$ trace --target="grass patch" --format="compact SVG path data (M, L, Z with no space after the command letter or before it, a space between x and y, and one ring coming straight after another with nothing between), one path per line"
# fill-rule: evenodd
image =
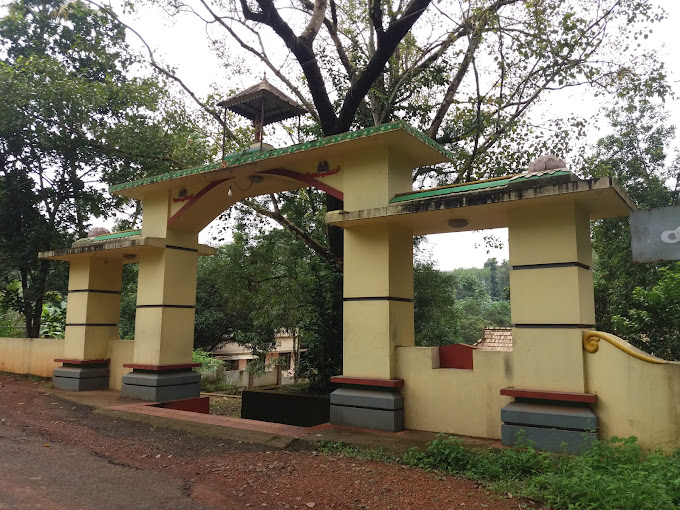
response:
M241 388L240 386L225 382L226 381L207 377L201 379L200 385L201 391L209 393L223 393L232 395L236 395L241 393Z
M596 441L588 451L578 456L573 456L539 451L527 445L501 450L490 449L484 450L466 448L460 439L442 434L422 450L410 449L403 457L392 455L381 449L368 449L341 443L323 441L316 446L320 453L385 462L397 462L419 468L484 482L492 490L531 500L555 509L582 509L651 510L680 508L680 450L671 455L660 452L645 453L634 438L621 439L616 437L605 441Z
M274 391L280 393L301 393L317 395L326 395L326 393L319 392L310 390L310 384L307 380L303 382L301 382L290 384L284 384L271 389L270 391Z
M4 371L0 371L0 375L12 377L14 380L21 381L41 382L45 382L49 383L51 379L44 377L32 374L21 374L10 372Z
M402 462L401 457L390 453L381 448L364 448L340 442L325 441L321 441L317 444L316 448L320 453L328 455L341 455L352 458L356 458L375 461L386 462Z
M460 439L442 435L421 451L414 448L405 454L403 462L409 465L488 482L491 489L506 492L538 501L557 509L613 509L630 510L679 508L680 504L680 451L670 456L660 452L644 453L635 438L620 439L615 437L607 441L598 441L586 452L577 457L537 451L528 445L505 450L491 450L473 453L463 446Z

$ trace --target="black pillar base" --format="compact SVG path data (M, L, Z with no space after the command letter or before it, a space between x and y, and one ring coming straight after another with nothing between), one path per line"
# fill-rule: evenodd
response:
M501 394L515 397L515 401L508 404L501 409L501 419L503 423L501 427L502 444L506 446L531 446L541 450L572 454L578 454L587 450L597 438L599 422L597 414L588 406L596 401L596 395L591 394L518 389L508 388L501 390Z
M378 379L342 376L331 377L331 382L342 385L342 387L331 394L330 422L334 425L349 426L394 432L404 430L404 400L398 389L403 386L404 381L400 379Z
M63 366L58 368L54 369L52 382L55 388L71 391L81 391L109 389L109 370L107 362L88 364L80 364L64 362Z
M159 402L200 397L200 374L188 368L173 370L146 370L134 368L132 372L122 376L121 397Z

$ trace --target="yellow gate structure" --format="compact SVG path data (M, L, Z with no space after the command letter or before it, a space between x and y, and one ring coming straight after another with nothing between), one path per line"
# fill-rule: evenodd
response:
M69 249L43 253L41 257L71 262L64 357L53 375L56 387L80 390L121 386L121 395L155 401L199 397L199 377L193 370L192 357L197 256L213 254L212 248L198 244L198 233L225 210L244 198L313 186L344 200L344 209L327 213L326 222L344 229L343 374L332 379L339 387L331 396L331 423L396 431L405 428L501 439L512 445L519 430L540 447L578 452L593 437L637 435L646 447L678 446L680 374L678 367L640 352L613 336L595 332L590 220L628 215L635 205L611 178L581 179L553 159L543 159L523 174L414 192L411 179L415 168L447 162L451 156L444 148L401 121L282 148L232 154L217 163L111 186L110 192L143 202L142 230L101 235L77 242ZM508 227L511 273L512 353L461 348L444 363L440 348L414 346L413 297L413 236ZM132 358L109 367L111 343L118 340L122 264L139 263L136 324Z

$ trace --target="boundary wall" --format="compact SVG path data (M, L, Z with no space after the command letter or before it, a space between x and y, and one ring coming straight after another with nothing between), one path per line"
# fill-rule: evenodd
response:
M42 377L51 378L54 370L62 365L53 360L64 358L64 339L34 338L0 338L0 371L22 374L30 374ZM134 345L134 341L128 340L114 340L109 342L108 355L110 362L110 369L109 388L120 390L122 376L132 370L123 367L123 363L132 363Z

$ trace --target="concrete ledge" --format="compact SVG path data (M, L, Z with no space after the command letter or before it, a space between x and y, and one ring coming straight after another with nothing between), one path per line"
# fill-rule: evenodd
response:
M142 400L160 402L183 399L196 398L200 396L200 385L198 382L190 384L157 386L147 386L127 384L124 382L121 387L121 397L138 399Z
M590 432L563 430L552 428L545 428L503 424L501 428L502 444L506 446L525 445L530 445L538 449L556 452L574 454L579 454L587 450L591 445L593 441L597 439L596 433Z
M330 398L331 405L342 406L348 406L387 410L392 410L403 409L404 405L404 400L402 394L377 390L346 388L341 388L331 393Z
M332 425L348 426L379 430L394 432L400 431L404 429L404 408L395 410L385 410L331 405L330 410L330 421Z
M53 374L54 377L82 379L108 377L110 372L108 367L90 367L85 366L81 367L61 367L54 369Z
M501 395L527 399L568 402L597 403L597 395L589 393L565 392L539 390L525 389L520 389L508 387L500 390Z
M335 384L352 385L394 388L403 387L404 383L403 379L385 379L365 378L345 376L341 375L342 376L335 376L331 377L331 382Z
M509 424L568 429L580 431L596 431L598 427L598 417L591 409L582 407L570 407L512 402L501 409L501 419L504 423Z
M134 371L130 373L126 374L122 377L122 383L129 385L154 387L179 385L200 383L201 377L199 373L188 370L179 372L157 372L151 373Z
M54 386L57 388L70 391L88 391L93 390L108 389L109 385L109 376L110 372L108 366L92 366L83 365L79 366L69 366L54 368L52 381Z
M68 377L54 376L52 381L53 386L60 389L70 391L83 391L108 389L109 385L109 376L107 375L103 377L94 377L82 378Z

